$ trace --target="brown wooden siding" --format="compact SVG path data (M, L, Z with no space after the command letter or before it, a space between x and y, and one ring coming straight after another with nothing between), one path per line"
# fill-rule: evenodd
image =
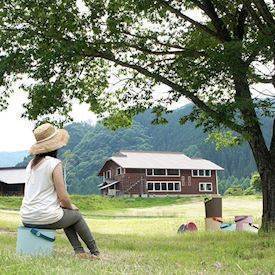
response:
M210 177L192 177L191 170L180 170L180 176L146 176L146 169L125 169L125 174L120 175L116 175L116 170L119 166L114 162L110 161L105 164L103 171L111 170L112 175L111 179L119 181L120 182L116 185L116 189L121 191L121 194L139 195L148 193L152 195L178 195L189 194L187 195L196 194L194 195L203 194L217 194L216 181L216 171L212 170ZM147 192L147 182L155 182L180 182L181 187L181 191L156 192L152 191ZM204 182L212 182L212 192L199 192L199 184ZM107 190L103 189L101 194L106 194ZM134 184L139 181L139 184L135 185ZM134 186L131 188L129 187Z

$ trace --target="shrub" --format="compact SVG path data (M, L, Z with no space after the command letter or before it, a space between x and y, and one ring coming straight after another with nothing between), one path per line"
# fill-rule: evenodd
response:
M255 189L251 186L249 187L245 190L243 194L246 195L254 195L256 193Z
M224 195L228 195L235 196L243 195L243 188L242 190L241 186L231 186L233 187L229 187L225 192Z

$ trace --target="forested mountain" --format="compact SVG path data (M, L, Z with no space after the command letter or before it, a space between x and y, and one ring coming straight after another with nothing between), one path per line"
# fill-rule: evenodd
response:
M8 167L15 166L17 163L22 161L28 154L28 152L26 151L19 151L15 152L0 152L0 167Z
M220 178L226 178L230 176L234 176L238 178L247 177L256 169L251 153L247 144L242 145L234 148L227 148L221 151L216 151L215 145L206 141L208 136L200 128L196 128L193 123L188 123L183 126L179 124L179 118L191 111L192 106L188 105L184 107L176 110L167 116L169 123L165 125L152 125L153 115L148 111L136 117L132 127L128 129L120 129L116 131L112 131L107 129L100 124L93 126L83 123L74 123L66 127L70 134L70 141L66 148L60 150L60 158L65 159L64 164L66 166L67 184L71 193L89 194L98 192L97 184L101 182L97 175L98 171L108 157L122 149L133 150L142 150L173 151L182 152L191 157L202 157L210 160L225 168L225 171L220 173ZM265 120L263 124L263 128L266 138L270 140L271 134L267 132L271 127L271 120ZM23 162L27 163L27 159Z

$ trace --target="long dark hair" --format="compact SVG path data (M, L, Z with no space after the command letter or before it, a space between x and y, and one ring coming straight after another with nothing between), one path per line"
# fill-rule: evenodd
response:
M31 168L32 168L38 164L44 157L48 156L52 157L57 158L58 150L56 150L54 151L48 152L35 155L33 159L31 164Z

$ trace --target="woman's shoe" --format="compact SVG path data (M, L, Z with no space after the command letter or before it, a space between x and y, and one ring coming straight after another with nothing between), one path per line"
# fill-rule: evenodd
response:
M76 253L75 256L76 257L79 259L85 259L96 260L100 260L100 259L99 255L92 254L85 252L81 253Z

